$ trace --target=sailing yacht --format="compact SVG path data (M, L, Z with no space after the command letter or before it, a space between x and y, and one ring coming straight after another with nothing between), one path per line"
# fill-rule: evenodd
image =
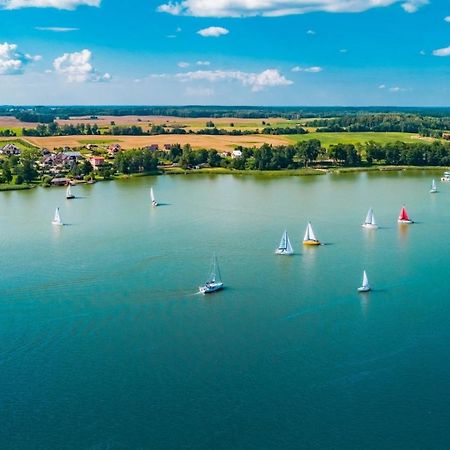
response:
M410 224L414 223L410 218L407 212L405 207L403 206L400 212L399 218L398 219L398 223L403 224Z
M158 202L156 200L154 195L153 188L150 189L150 193L152 205L153 206L155 207L158 206Z
M290 241L288 236L287 231L284 231L280 243L278 247L275 251L276 254L281 255L293 255L294 252Z
M52 221L53 226L54 225L58 225L59 226L63 225L63 223L60 216L59 207L57 207L55 211L54 217Z
M314 246L320 245L320 241L318 240L317 239L315 235L310 222L308 222L303 241L303 245Z
M377 224L376 224L373 208L370 208L367 214L365 221L362 225L362 227L369 229L374 229L378 228Z
M219 267L217 261L215 253L213 256L211 272L205 284L199 287L199 292L203 294L212 293L223 289L224 285L221 278Z
M76 196L72 193L71 189L71 185L69 184L68 184L66 192L66 199L74 199L75 197Z
M437 188L435 180L433 178L431 187L430 192L431 193L437 193Z
M358 288L358 292L367 292L371 290L371 288L369 284L368 278L365 270L364 269L363 274L362 286Z

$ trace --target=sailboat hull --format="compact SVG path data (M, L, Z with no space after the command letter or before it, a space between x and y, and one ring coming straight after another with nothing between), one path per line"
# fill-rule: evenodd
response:
M363 226L361 227L368 229L377 229L378 227L377 225L369 223L365 223L361 225Z
M428 192L433 193L437 193L437 189L432 189Z
M415 223L411 220L401 219L398 219L398 223L401 224L410 224Z
M66 199L70 200L68 199L74 199L75 197L75 195L68 195L70 196L66 196Z
M366 287L362 286L363 287L360 287L356 290L360 293L368 292L372 289L370 287Z
M304 240L303 243L303 245L308 246L319 246L320 244L320 242L316 240Z
M203 294L206 294L216 292L223 289L224 285L220 282L208 282L204 285L199 287L199 292Z
M277 249L275 252L275 254L280 255L293 255L293 252L289 251L286 249Z
M54 225L61 226L64 224L62 222L58 221L52 221L53 226Z

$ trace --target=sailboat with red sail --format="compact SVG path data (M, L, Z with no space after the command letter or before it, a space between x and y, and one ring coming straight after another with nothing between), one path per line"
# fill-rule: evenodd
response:
M400 212L399 218L398 219L398 223L405 224L410 224L414 223L410 218L406 210L405 206L403 206Z

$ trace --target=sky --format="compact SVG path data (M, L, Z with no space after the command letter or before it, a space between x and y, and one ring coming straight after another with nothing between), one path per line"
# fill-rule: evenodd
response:
M208 105L409 106L450 106L450 0L0 0L0 104L43 105L87 104Z

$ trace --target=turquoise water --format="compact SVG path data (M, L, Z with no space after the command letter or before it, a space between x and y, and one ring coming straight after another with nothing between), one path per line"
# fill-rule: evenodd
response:
M450 297L448 293L450 242L450 185L438 184L439 194L428 194L432 176L439 178L439 172L391 172L280 178L217 176L165 176L74 187L78 199L65 201L63 189L38 189L28 192L5 192L0 194L0 245L3 265L0 274L0 449L366 449L370 448L449 449L450 335ZM217 253L226 289L209 297L196 294L197 286L206 280L213 251ZM300 242L309 219L324 246L306 249ZM296 252L292 258L273 254L286 227ZM380 229L373 231L360 229L369 206L373 206ZM404 202L416 225L399 227L395 221ZM374 290L368 295L356 294L365 268ZM55 207L60 205L64 228L50 226ZM149 189L152 184L162 207L150 207Z

